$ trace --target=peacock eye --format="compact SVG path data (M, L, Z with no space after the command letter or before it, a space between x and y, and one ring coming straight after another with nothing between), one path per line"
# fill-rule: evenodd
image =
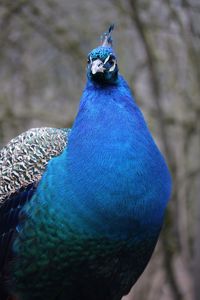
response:
M115 60L116 59L114 55L110 55L109 60Z
M113 65L115 63L116 59L117 58L113 55L111 55L109 60Z
M110 66L111 68L115 63L115 59L114 55L111 54L105 59L104 64L108 63Z
M87 64L91 63L90 62L90 58L88 56L87 60Z

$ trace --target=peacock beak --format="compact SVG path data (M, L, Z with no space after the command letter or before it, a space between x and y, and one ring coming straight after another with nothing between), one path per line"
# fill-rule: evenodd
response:
M99 72L103 73L106 68L104 67L104 63L99 59L95 59L97 60L92 61L91 67L91 71L93 75Z

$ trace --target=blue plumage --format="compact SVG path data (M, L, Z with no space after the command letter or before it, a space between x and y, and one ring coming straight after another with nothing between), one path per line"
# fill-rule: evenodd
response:
M143 271L154 249L162 224L165 210L171 189L171 178L164 159L157 147L147 127L142 114L134 100L127 84L118 71L116 56L111 46L111 29L104 37L103 45L90 52L88 58L87 76L88 80L80 103L80 107L69 137L67 146L59 156L50 160L41 180L32 198L24 205L23 213L26 217L18 231L13 244L13 249L15 256L15 262L12 266L10 279L13 285L13 293L19 295L22 300L49 299L108 299L119 300L131 287Z

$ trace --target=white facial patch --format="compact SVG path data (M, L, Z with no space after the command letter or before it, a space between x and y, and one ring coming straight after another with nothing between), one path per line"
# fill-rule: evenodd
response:
M105 65L107 63L110 58L110 55L105 59L104 64Z
M113 59L113 64L111 68L109 69L109 73L110 72L114 71L116 65L116 61L117 60Z
M106 70L105 65L109 60L110 58L110 54L105 60L103 63L100 59L97 59L93 61L92 60L90 56L91 67L91 71L93 75L99 72L103 73ZM108 71L110 72L114 71L117 62L116 59L113 58L112 60L113 64Z
M101 72L103 73L105 69L103 62L99 59L97 59L92 62L91 70L92 74L96 74L97 72Z
M112 60L113 64L109 70L109 72L110 72L114 71L116 64L116 59L113 58ZM109 61L110 57L110 55L105 59L104 64L104 65Z

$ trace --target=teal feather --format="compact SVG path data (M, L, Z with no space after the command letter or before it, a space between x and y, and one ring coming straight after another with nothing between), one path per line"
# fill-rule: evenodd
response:
M16 235L12 245L14 259L10 269L10 285L12 293L16 295L22 300L38 300L42 299L57 300L67 299L120 300L137 280L147 265L157 241L162 224L165 210L171 191L171 177L164 158L155 143L151 134L126 82L118 72L116 55L108 42L111 32L105 34L105 43L90 52L88 57L87 76L88 80L80 104L79 111L70 133L67 146L60 155L49 160L41 179L32 196L26 203L21 211L23 217L18 226Z

